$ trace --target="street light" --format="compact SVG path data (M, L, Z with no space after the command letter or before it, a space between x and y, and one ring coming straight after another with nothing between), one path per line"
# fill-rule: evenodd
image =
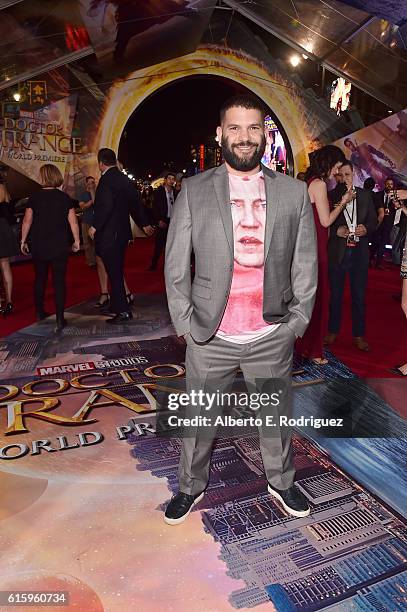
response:
M290 57L290 62L293 67L297 67L300 63L301 62L301 58L297 55L294 55Z
M14 100L17 102L19 102L21 98L21 94L19 92L15 92L13 95Z

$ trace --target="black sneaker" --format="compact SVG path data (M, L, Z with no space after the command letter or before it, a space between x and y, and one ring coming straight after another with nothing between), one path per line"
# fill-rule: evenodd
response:
M169 503L165 511L164 520L168 525L176 525L181 523L186 519L194 505L198 504L204 496L204 492L196 495L190 495L180 492L174 496Z
M294 485L285 490L274 489L269 483L268 485L268 492L280 502L286 512L295 517L307 517L310 513L310 508L307 499L303 493Z

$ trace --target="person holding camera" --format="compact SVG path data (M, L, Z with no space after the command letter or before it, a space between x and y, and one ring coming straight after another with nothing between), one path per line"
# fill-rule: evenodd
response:
M394 224L396 211L393 194L395 186L393 178L387 178L384 185L384 190L377 192L376 196L384 210L383 218L377 230L378 238L377 243L377 247L375 251L376 258L375 267L380 270L384 270L383 262L386 249L386 245L391 243L391 235Z
M346 275L349 274L351 291L352 327L353 343L359 350L368 351L370 347L365 339L365 295L367 282L369 262L369 241L368 236L374 232L378 223L371 192L355 187L355 196L347 205L332 225L328 242L328 253L330 296L328 333L325 339L325 344L330 345L335 341L340 331L342 314L342 304ZM339 170L340 182L344 184L347 190L353 188L353 166L351 162L345 161Z

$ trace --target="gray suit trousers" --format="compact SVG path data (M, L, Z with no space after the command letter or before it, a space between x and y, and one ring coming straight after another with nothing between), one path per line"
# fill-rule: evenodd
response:
M214 386L222 392L229 390L237 371L241 369L248 388L259 390L259 381L267 379L285 379L288 390L284 407L278 406L274 408L276 425L272 432L265 425L265 418L259 432L261 454L267 480L274 488L287 489L293 484L295 471L293 465L290 428L279 426L279 414L282 409L284 415L291 416L291 379L293 348L296 336L286 323L281 323L279 328L266 337L256 341L242 345L229 342L215 336L205 343L198 343L188 334L186 340L187 344L186 357L186 391L205 389L213 392ZM193 495L200 493L206 488L209 477L209 468L215 430L211 428L210 433L199 426L195 428L188 428L188 434L183 437L179 469L179 488L181 492ZM189 418L198 414L206 416L205 408L191 406L186 408L185 417ZM263 416L262 408L252 416ZM270 406L265 409L270 412Z

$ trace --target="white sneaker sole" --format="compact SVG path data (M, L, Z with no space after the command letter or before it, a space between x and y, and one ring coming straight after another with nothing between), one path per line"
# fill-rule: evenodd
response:
M310 513L310 509L303 511L298 511L293 509L286 505L284 501L278 492L273 489L272 489L270 485L268 485L267 489L270 494L279 501L288 514L289 514L296 517L305 517L309 515Z
M204 492L202 492L194 501L193 503L187 512L181 517L177 519L175 519L167 518L164 514L164 522L169 525L177 525L185 521L194 506L198 504L203 498L204 496Z

